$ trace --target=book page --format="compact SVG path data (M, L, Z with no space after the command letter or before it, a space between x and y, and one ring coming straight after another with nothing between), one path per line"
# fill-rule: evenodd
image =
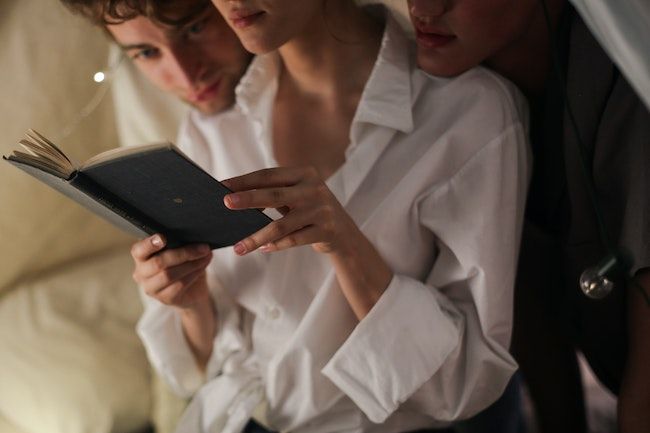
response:
M75 171L74 165L70 160L59 148L46 138L37 132L30 129L26 134L27 139L22 139L18 142L24 151L15 150L9 157L9 158L35 167L54 175L65 179L69 179Z
M153 144L137 146L122 147L109 150L92 157L82 164L78 169L81 170L102 164L114 160L137 154L144 154L161 149L169 149L174 148L174 145L170 143L160 143L156 144Z

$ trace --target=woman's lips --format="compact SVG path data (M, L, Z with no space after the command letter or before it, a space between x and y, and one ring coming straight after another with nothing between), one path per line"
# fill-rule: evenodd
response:
M418 44L427 48L438 48L446 45L453 41L456 37L453 35L434 33L424 32L418 29L416 32L416 39Z
M250 26L262 17L264 13L263 11L257 12L239 11L235 11L230 15L230 19L234 27L239 28L245 28Z

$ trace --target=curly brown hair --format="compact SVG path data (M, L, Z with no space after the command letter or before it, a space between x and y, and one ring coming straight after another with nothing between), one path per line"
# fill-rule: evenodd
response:
M83 16L95 24L101 26L112 24L118 24L140 16L144 16L164 25L175 26L180 26L189 22L204 11L208 7L213 7L210 0L60 0L73 13Z

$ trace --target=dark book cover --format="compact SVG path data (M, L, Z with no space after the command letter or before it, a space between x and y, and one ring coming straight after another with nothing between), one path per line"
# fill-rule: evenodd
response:
M140 238L155 233L162 233L168 238L167 246L171 248L197 243L207 244L214 249L232 245L265 226L272 220L258 209L230 211L223 203L224 196L232 192L190 160L172 144L143 146L139 148L124 148L106 152L75 171L71 165L60 172L42 164L29 155L4 157L6 161L62 193L122 229Z
M170 247L194 243L207 243L214 249L232 245L267 225L272 220L259 210L230 210L223 203L223 197L231 191L172 147L128 155L83 169L77 176L82 179L86 177L110 194L106 199L144 223L168 237Z

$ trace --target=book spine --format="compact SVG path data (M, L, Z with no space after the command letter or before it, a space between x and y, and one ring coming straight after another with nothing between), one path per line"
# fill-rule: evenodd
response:
M96 184L93 180L81 172L76 172L75 176L70 180L70 184L94 200L113 214L120 217L123 221L147 235L161 232L162 228L156 223L120 198L112 194ZM120 223L113 218L110 218L110 214L103 214L103 216L122 228L124 228Z

